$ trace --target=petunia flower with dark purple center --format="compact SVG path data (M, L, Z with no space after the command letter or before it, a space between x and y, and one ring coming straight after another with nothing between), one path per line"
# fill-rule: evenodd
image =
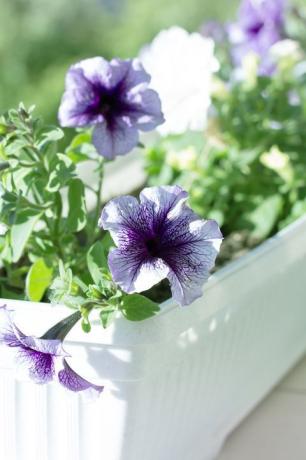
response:
M232 24L228 27L229 39L232 45L232 54L234 62L237 66L241 66L242 62L246 55L252 52L260 57L260 65L259 70L260 74L271 74L275 68L269 57L269 51L271 46L283 38L284 32L284 19L286 0L242 0L238 16L238 21Z
M5 309L4 311L7 317L7 325L0 335L0 340L3 344L16 350L16 362L28 370L29 376L35 383L42 384L52 381L55 375L55 358L60 357L69 356L63 349L61 340L48 340L31 336L27 336L21 332L12 319L11 313Z
M76 373L69 365L65 359L63 359L63 369L59 371L58 375L58 379L62 386L63 386L71 391L76 392L85 392L90 394L94 397L99 395L104 390L104 386L99 386L91 383Z
M180 305L188 305L202 294L202 286L207 279L216 259L222 239L222 235L217 223L212 220L201 220L186 204L188 194L179 186L146 187L140 194L140 202L133 196L124 196L111 200L103 209L99 223L105 230L109 230L117 248L110 251L108 262L114 280L126 293L141 292L147 290L165 278L169 280L173 297Z
M6 315L6 327L0 333L0 343L16 350L16 362L27 370L29 376L36 384L45 384L53 381L56 375L57 362L61 360L63 367L57 374L59 382L67 389L74 392L87 392L94 396L98 396L102 392L104 387L92 384L76 373L68 364L65 358L69 356L63 349L62 343L66 335L81 317L80 313L76 312L58 323L50 329L40 338L32 336L27 336L17 327L12 318L12 311L8 310L5 304L0 309Z
M145 71L139 61L135 59L129 60L114 59L109 62L101 57L95 57L81 61L70 68L66 77L65 92L63 96L59 110L59 121L62 127L77 127L94 126L93 135L93 142L99 154L111 160L118 155L124 155L130 151L137 145L139 138L139 131L149 131L164 122L159 96L154 90L147 88L151 78Z

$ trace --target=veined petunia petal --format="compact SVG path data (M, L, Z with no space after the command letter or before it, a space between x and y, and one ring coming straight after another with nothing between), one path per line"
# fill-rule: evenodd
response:
M128 250L113 249L109 255L109 265L113 279L124 291L128 293L141 292L149 289L167 277L169 272L169 268L161 258L148 258L146 254L141 250L137 251L136 247L132 249Z
M61 340L55 340L43 339L32 336L26 336L20 339L20 340L24 346L26 346L36 351L47 354L50 354L57 357L62 356L71 356L64 351Z
M87 81L93 84L98 84L103 83L106 87L110 87L111 83L112 73L110 63L102 57L95 57L91 58L85 59L74 65L73 68L77 69L81 69Z
M115 198L105 205L105 207L103 208L101 216L99 220L99 226L105 229L110 231L112 237L116 244L119 244L119 232L122 231L122 227L126 227L132 219L137 219L137 213L134 211L139 209L139 204L136 198L131 196L123 196L121 197Z
M145 71L141 63L138 59L133 59L129 61L129 65L128 70L125 76L124 83L124 90L127 92L125 93L130 95L135 94L139 91L139 89L146 89L151 79L150 75ZM110 62L118 62L120 65L121 60L117 59L114 59Z
M108 159L114 159L116 155L123 155L127 153L137 145L139 138L138 132L135 126L131 126L122 118L113 121L112 125L108 125L106 122L97 124L94 129L93 134L93 143L99 154Z
M62 98L58 114L60 124L64 127L85 126L90 124L94 121L103 121L103 115L93 117L89 109L95 96L92 85L85 76L83 69L77 65L71 67L67 73L66 80L66 90Z
M209 272L213 268L222 240L222 235L216 222L211 220L206 221L200 220L192 220L189 225L179 220L177 227L179 230L176 234L176 239L172 238L172 242L167 245L171 248L164 251L164 259L171 269L168 276L173 297L179 304L184 305L189 304L202 295L202 286L209 276ZM173 229L174 234L177 229Z
M175 185L173 186L168 186L152 187L144 188L140 194L140 202L144 205L149 202L153 205L155 213L160 218L163 216L172 219L179 215L188 197L188 193L179 186Z
M31 380L38 384L44 384L52 381L55 375L55 371L54 356L50 354L46 353L38 352L32 349L24 347L18 349L16 356L16 360L17 364L25 367Z
M73 392L87 392L96 397L100 395L104 388L103 386L99 386L91 383L76 373L68 364L66 360L63 360L63 369L59 371L58 375L58 379L62 386Z
M135 122L137 128L143 131L149 131L153 129L160 124L164 123L164 117L161 110L161 103L157 93L151 89L147 89L144 91L135 91L133 95L131 92L127 94L126 99L130 107L126 114Z

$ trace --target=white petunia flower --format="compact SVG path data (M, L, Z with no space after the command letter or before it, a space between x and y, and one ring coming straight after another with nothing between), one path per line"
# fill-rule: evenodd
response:
M164 136L171 134L181 134L187 130L200 131L205 128L207 113L211 101L212 81L212 74L219 69L219 64L214 55L214 43L212 39L203 37L198 33L189 33L180 27L174 26L167 30L161 31L155 38L150 45L145 46L140 53L140 58L145 68L152 78L151 87L157 91L161 99L165 122L156 129Z

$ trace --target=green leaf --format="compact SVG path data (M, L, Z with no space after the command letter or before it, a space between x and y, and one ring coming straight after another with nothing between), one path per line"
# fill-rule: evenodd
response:
M56 127L55 128L43 134L43 139L38 145L39 148L41 148L48 143L56 142L64 137L64 133L63 132L60 128Z
M119 290L117 290L115 294L110 297L109 297L107 301L109 305L117 307L120 305L121 299L123 295L123 292Z
M83 291L81 292L86 292L87 290L87 284L82 281L79 277L75 276L73 278L73 282Z
M263 239L269 235L277 221L282 209L283 203L282 197L279 195L274 195L265 199L249 216L249 221L253 224L254 228L252 232L252 236L259 239Z
M17 262L22 255L26 244L32 232L35 225L41 216L41 212L33 209L27 208L26 209L16 210L15 220L11 228L10 235L10 241L12 252L12 261Z
M69 268L66 270L62 261L59 259L59 276L54 279L50 288L50 296L49 296L51 303L58 303L62 302L65 297L70 295L73 291L73 277L71 269Z
M68 193L68 197L69 209L67 218L66 223L66 229L70 232L78 232L84 228L87 222L87 216L85 200L85 191L83 182L79 179L73 179L69 184Z
M91 133L88 131L84 131L82 132L77 134L72 140L67 150L68 152L70 149L74 149L85 143L91 143Z
M24 147L28 146L29 142L28 143L27 139L17 139L12 142L8 144L5 148L5 154L9 156L14 155L18 157L20 154L20 153Z
M120 306L120 309L126 318L131 321L139 321L144 320L153 316L157 314L160 310L160 306L146 297L139 294L132 294L124 297Z
M103 274L103 270L108 269L107 259L106 258L103 245L99 240L90 248L87 254L87 262L88 268L94 282L98 285L101 280Z
M99 314L102 326L104 327L102 328L107 328L111 323L114 320L116 311L113 307L106 307L101 310Z
M85 297L79 296L66 294L61 298L60 302L70 308L76 309L80 309L82 306L86 301Z
M26 279L26 294L30 301L38 302L42 299L45 292L50 285L52 281L53 270L45 264L45 260L41 258L37 259L31 267Z
M115 244L109 232L106 232L102 239L102 243L104 250L105 254L108 254L110 250L110 249L115 247Z
M4 299L23 300L24 300L24 295L19 293L15 291L12 291L8 289L4 286L1 286L1 290L0 293L2 298Z
M91 134L88 130L77 134L73 139L71 143L66 150L67 155L75 164L83 161L87 161L96 157L97 155L96 151L94 147L91 142Z
M52 166L53 170L52 168L46 190L52 193L57 191L61 188L65 186L71 179L75 177L75 166L71 160L65 155L61 154L56 154L56 164Z

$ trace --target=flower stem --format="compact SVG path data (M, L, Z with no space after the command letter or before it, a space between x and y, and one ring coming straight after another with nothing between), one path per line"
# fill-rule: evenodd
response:
M99 157L97 171L99 175L98 180L98 187L96 191L96 204L93 221L93 234L95 235L99 217L100 211L101 211L102 201L101 194L102 196L102 189L104 173L104 162L102 157Z
M55 245L57 249L58 255L60 259L64 260L64 256L63 251L61 246L60 235L60 226L62 215L62 200L61 196L59 192L58 191L55 195L55 199L54 203L56 214L54 225L53 240Z

